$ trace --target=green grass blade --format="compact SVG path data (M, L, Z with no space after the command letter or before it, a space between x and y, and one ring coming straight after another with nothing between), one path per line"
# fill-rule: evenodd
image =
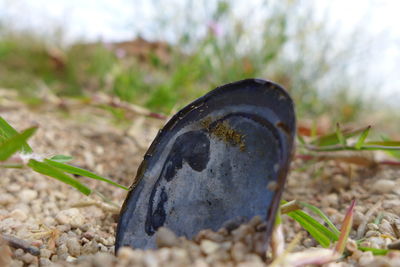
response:
M385 152L395 158L400 159L400 151L399 151L393 150L395 151L387 151ZM390 142L395 142L394 145L395 143L396 145L396 141L393 141L388 138L389 137L382 136L383 141Z
M358 249L364 252L366 251L370 251L375 255L385 255L391 250L387 249L380 249L376 248L366 247L359 246Z
M328 146L340 144L340 142L339 140L336 132L332 132L334 133L327 134L319 137L315 140L311 142L313 144L319 146ZM352 130L344 130L346 129L341 130L342 135L343 133L344 138L348 139L349 138L357 135L358 134L363 132L368 127L364 127L364 128Z
M18 134L19 134L17 130L12 127L7 121L0 116L0 141L5 141L5 139L8 139ZM33 152L30 146L25 142L24 141L22 148L23 152L27 153L31 153Z
M355 148L357 149L361 149L365 141L365 140L367 137L371 128L371 126L368 126L361 134L358 139L357 143L355 144Z
M298 222L306 231L310 233L317 242L322 246L326 248L330 246L331 242L330 238L316 228L311 224L310 225L309 221L302 217L297 211L288 213L288 217L289 216Z
M389 140L391 141L373 141L367 142L364 144L369 145L374 145L381 146L386 147L384 146L393 147L399 147L400 149L400 141L393 141Z
M26 145L26 141L32 136L37 129L37 127L33 127L23 131L21 134L18 133L9 138L1 143L0 146L0 161L4 161L6 160L19 150L20 150Z
M129 191L129 188L128 188L110 180L106 178L102 177L84 169L62 163L48 159L45 159L45 162L50 165L61 170L72 174L79 175L87 177L98 180L103 181L120 188Z
M341 256L344 252L352 226L354 213L355 201L356 200L353 200L347 212L342 224L341 229L341 233L339 237L339 239L336 245L334 250Z
M337 241L338 240L338 236L336 235L329 229L320 223L311 216L305 212L300 210L292 211L302 218L307 221L307 223L311 225L315 228L320 232L322 233L331 240L333 241ZM291 212L287 214L290 216L292 212Z
M344 146L346 145L346 140L342 131L340 128L340 126L338 122L336 125L336 134L340 144Z
M30 167L35 171L42 174L52 177L65 183L75 188L81 192L86 195L88 195L91 193L91 189L82 184L78 181L70 176L64 173L58 169L44 162L40 162L33 159L29 160L28 165Z
M298 134L296 135L300 143L300 144L305 145L306 143L306 142L303 137L302 135Z
M72 156L62 155L56 155L52 157L51 156L50 160L62 163L65 163L70 161L74 158Z
M317 215L321 217L328 225L331 231L337 236L336 238L338 239L340 235L340 232L328 217L318 208L317 207L310 204L304 202L300 202L300 205L309 209Z

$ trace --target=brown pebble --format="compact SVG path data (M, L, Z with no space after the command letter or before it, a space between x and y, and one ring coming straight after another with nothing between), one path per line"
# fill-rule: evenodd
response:
M40 250L40 257L43 258L49 259L51 257L52 253L52 251L48 249L44 248Z
M233 239L235 241L245 240L244 239L245 237L253 232L254 232L254 228L253 230L249 225L243 224L236 229L232 231Z
M68 249L69 254L74 257L78 257L81 253L81 246L77 238L71 238L66 241L66 245Z
M217 251L220 247L220 245L218 243L205 239L201 241L200 246L201 249L203 253L207 255L212 254Z
M156 241L157 245L159 248L166 247L175 247L180 245L180 242L178 238L175 234L174 232L173 232L169 229L165 227L160 227L157 232L156 235Z
M34 256L28 253L25 253L21 258L21 259L24 263L29 264L33 263L38 260L37 259L35 256Z
M247 253L247 249L245 245L241 242L235 242L231 250L231 255L234 261L238 262L243 261L246 253Z

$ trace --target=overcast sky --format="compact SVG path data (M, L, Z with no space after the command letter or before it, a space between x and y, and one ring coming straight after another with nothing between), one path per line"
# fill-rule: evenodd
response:
M45 32L57 25L67 29L66 36L68 40L80 38L88 40L99 40L110 41L132 39L137 32L151 32L151 22L157 16L157 12L166 12L170 9L180 4L180 0L170 0L168 5L161 5L166 1L158 0L151 1L160 3L157 9L146 0L37 0L33 1L27 0L0 0L0 16L7 19L16 27L28 27ZM400 101L400 75L398 70L400 66L400 1L394 0L337 0L333 1L325 0L308 0L313 2L316 7L317 13L323 16L327 16L328 23L339 29L344 34L349 33L357 27L362 27L369 36L375 42L374 47L373 63L369 68L369 76L373 77L378 83L383 82L382 87L376 89L382 92L388 99ZM238 11L246 10L250 3L258 3L263 0L254 0L252 1L238 1ZM337 41L340 44L340 37Z

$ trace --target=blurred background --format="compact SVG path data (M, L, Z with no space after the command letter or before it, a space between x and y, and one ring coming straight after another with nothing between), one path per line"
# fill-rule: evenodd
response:
M329 122L349 122L361 120L376 124L399 118L399 112L395 112L400 96L400 76L397 72L400 62L400 18L398 14L400 3L396 1L354 0L319 1L315 0L239 1L206 0L202 1L178 0L112 0L0 0L0 88L16 91L21 99L32 105L40 104L44 95L51 94L58 97L84 98L103 93L147 108L153 111L169 114L218 85L246 78L255 77L272 80L284 86L293 96L297 104L298 115L301 119L328 118Z

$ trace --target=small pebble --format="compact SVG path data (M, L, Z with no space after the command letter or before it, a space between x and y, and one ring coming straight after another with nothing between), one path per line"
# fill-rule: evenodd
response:
M128 247L122 247L118 250L117 257L122 260L127 260L133 256L134 254L132 249Z
M374 237L376 236L369 238L369 240L371 243L371 247L376 248L384 248L385 246L385 241L384 239L380 237Z
M338 195L335 193L334 193L327 195L325 198L326 202L331 206L334 206L338 204Z
M0 194L0 206L5 206L9 204L14 202L15 200L15 199L11 194L7 193L4 193Z
M212 254L217 251L220 247L220 245L218 243L205 239L201 241L200 246L201 249L203 253L207 255Z
M72 226L70 227L79 227L79 226L84 224L85 223L85 219L83 215L80 213L79 209L75 208L71 208L69 209L60 211L56 216L56 219L58 223L66 225L68 224Z
M366 265L373 261L374 257L372 252L370 251L366 251L368 252L363 252L359 259L359 264L362 266Z
M96 266L105 266L103 267L109 266L113 266L113 262L114 256L110 254L106 253L99 253L97 254L96 254L93 261L93 265Z
M37 191L32 190L28 189L24 189L19 193L19 197L21 201L27 203L33 200L38 196Z
M68 255L66 259L65 260L66 262L70 262L71 263L76 261L76 258L69 255Z
M25 253L21 258L21 259L24 263L28 264L35 263L33 262L37 261L37 257L34 256L28 253Z
M26 213L22 210L18 209L13 210L10 214L10 216L16 220L21 221L19 222L24 222L27 218L28 217Z
M91 254L95 253L99 251L99 244L94 240L91 241L83 245L83 247L81 249L81 254Z
M231 254L234 261L238 262L243 261L246 253L247 253L247 249L243 243L241 242L235 242L231 250Z
M396 185L395 181L382 179L377 181L371 187L373 192L382 193L390 193L395 187L396 189Z
M375 236L379 236L380 234L381 233L375 230L370 230L366 232L365 237L366 238L372 237Z
M375 231L379 230L379 226L377 224L373 223L368 223L367 226L368 229L371 230L375 230Z
M156 235L156 240L157 246L161 248L164 247L170 247L179 246L179 240L175 234L169 229L165 227L160 227L157 232Z
M15 193L16 192L17 192L21 191L21 185L20 185L16 183L12 183L7 187L7 191Z
M51 261L49 260L51 259L45 258L40 258L39 263L41 264L38 266L49 266L55 264Z
M389 222L385 219L382 219L382 220L379 226L379 231L383 234L384 234L395 237L395 232L394 234L393 228Z
M364 221L364 214L357 210L355 210L353 218L353 224L356 228L357 227Z
M349 180L348 178L343 176L344 175L334 175L331 182L334 189L339 190L343 188L347 188L349 184Z
M52 253L49 249L44 248L40 250L40 257L43 258L49 259L51 257Z
M68 249L68 251L71 256L78 257L80 254L81 246L77 238L71 238L66 241L66 245Z

